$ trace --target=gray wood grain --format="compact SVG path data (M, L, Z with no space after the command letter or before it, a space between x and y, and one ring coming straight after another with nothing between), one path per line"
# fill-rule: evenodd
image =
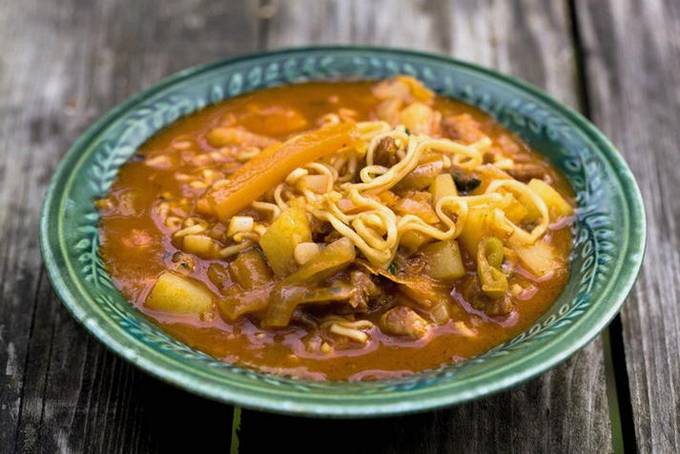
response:
M635 174L645 201L648 224L648 240L645 262L636 286L622 312L622 320L626 362L629 376L637 442L641 452L680 452L680 304L680 223L680 199L677 193L680 183L680 153L678 149L680 116L680 8L679 2L619 0L615 1L577 1L578 25L582 31L585 62L592 118L619 147Z
M299 446L299 438L286 435L301 427L323 439L333 440L333 449L366 452L608 452L613 450L603 362L602 342L598 339L563 365L517 388L486 399L449 409L406 417L365 421L324 421L282 417L247 411L242 414L240 442L246 452L261 452L275 440L276 446L294 446L299 453L318 449L315 445ZM560 100L578 108L579 100L575 54L566 2L545 2L534 0L507 2L481 1L451 2L405 2L379 1L319 2L311 0L277 3L263 33L269 48L314 43L357 43L406 47L440 52L495 68L530 81ZM261 427L267 427L277 434L270 437L261 437ZM352 433L344 441L337 433Z
M231 4L206 1L112 1L62 0L56 1L22 0L0 2L0 452L155 452L190 446L198 450L227 450L230 442L231 408L190 395L148 377L109 352L77 325L52 293L42 268L37 239L39 211L43 193L58 159L92 121L126 97L180 68L255 49L257 42L256 1Z
M105 0L98 2L83 0L5 0L0 3L0 452L158 452L190 446L197 450L227 450L229 442L231 408L197 398L146 376L102 348L74 322L52 293L41 266L37 242L38 207L54 166L73 140L97 117L127 96L186 66L258 48L327 43L358 43L401 46L447 53L525 78L569 104L579 107L574 48L566 2L519 1L329 1L295 0L258 5L258 1L213 2L206 0ZM678 231L673 214L680 213L679 201L670 198L680 176L664 163L678 161L671 130L677 122L678 6L651 2L642 11L633 0L609 4L578 2L579 18L587 38L590 88L594 118L622 145L642 184L652 221L649 253L658 267L646 270L623 319L629 364L640 447L661 452L678 450L678 348L678 262ZM562 366L514 390L456 408L412 416L358 422L309 420L244 411L241 432L242 452L257 451L268 440L280 450L292 441L301 452L299 433L312 432L333 442L334 449L356 450L386 452L606 452L612 450L601 343L599 339ZM648 78L636 60L662 70L658 80ZM658 100L650 110L645 93ZM630 46L629 32L641 40ZM634 23L639 15L646 24Z

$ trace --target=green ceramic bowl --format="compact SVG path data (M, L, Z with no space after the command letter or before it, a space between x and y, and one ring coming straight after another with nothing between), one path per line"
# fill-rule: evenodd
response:
M645 239L645 216L641 197L630 170L612 144L585 118L526 84L488 70L439 56L401 50L355 47L330 47L287 50L238 58L182 71L122 103L97 122L73 145L57 169L47 193L41 217L41 243L43 256L54 288L69 311L107 347L154 376L201 395L240 406L294 414L337 416L370 416L412 412L459 403L505 389L537 375L558 364L593 339L617 313L634 281L642 261ZM165 334L134 309L113 286L98 254L98 215L92 201L106 193L120 166L155 132L183 116L225 99L268 86L311 80L378 79L401 73L415 76L441 95L458 99L483 109L550 159L566 175L577 194L578 207L570 280L552 308L524 333L474 359L401 379L362 383L337 382L323 383L282 377L225 364L191 348Z

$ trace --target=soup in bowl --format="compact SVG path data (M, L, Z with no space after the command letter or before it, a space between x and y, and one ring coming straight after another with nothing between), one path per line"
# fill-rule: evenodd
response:
M144 144L131 161L122 167L108 194L97 202L101 216L101 255L117 287L141 311L178 339L219 359L267 372L323 380L365 380L403 376L470 358L514 336L531 325L553 302L568 278L574 194L561 174L517 137L477 108L438 96L413 77L397 76L379 82L336 82L296 84L261 90L220 103L170 125Z

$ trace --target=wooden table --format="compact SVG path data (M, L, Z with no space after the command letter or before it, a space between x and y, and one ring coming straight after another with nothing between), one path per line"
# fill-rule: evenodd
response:
M263 451L268 445L280 452L328 452L600 452L634 450L663 453L680 451L680 74L680 2L655 0L491 1L338 1L296 0L279 2L184 0L0 0L0 452L161 452L184 447L194 452ZM131 94L184 67L224 57L278 47L325 43L355 43L407 47L444 53L526 79L590 117L619 146L636 175L646 203L649 231L646 265L622 313L600 337L561 366L513 390L458 407L418 415L376 420L344 421L313 420L270 415L206 401L148 377L105 349L72 319L53 294L41 263L37 234L40 203L54 167L76 137L99 116Z

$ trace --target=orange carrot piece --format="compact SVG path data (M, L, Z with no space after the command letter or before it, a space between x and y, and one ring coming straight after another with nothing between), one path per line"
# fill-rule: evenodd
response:
M207 196L209 202L215 214L223 221L227 220L285 179L292 170L338 150L352 141L352 133L355 127L349 123L333 124L292 138L282 144L268 147L255 157L247 162L229 177L226 184L222 184L219 188L210 190Z

